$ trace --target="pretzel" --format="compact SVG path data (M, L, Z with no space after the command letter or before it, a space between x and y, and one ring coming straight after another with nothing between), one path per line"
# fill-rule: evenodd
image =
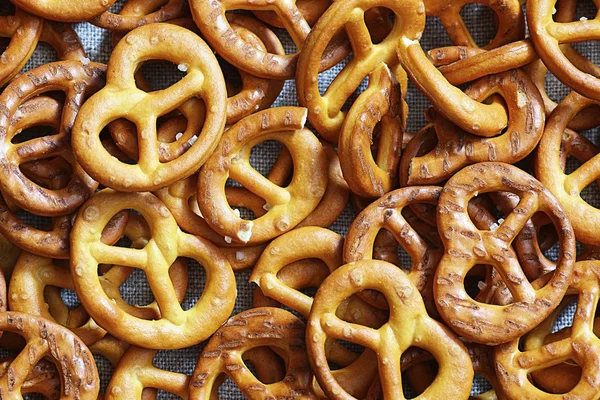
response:
M155 190L193 174L215 148L225 122L226 100L225 85L216 60L208 47L198 36L183 28L168 24L151 24L139 28L129 34L117 45L110 58L107 75L107 85L83 105L73 130L73 152L85 170L106 186L125 191ZM156 118L179 106L186 100L196 96L201 97L208 111L201 131L195 132L199 139L181 157L166 163L160 163L156 129ZM112 157L102 145L100 139L100 132L109 123L122 117L130 120L137 125L140 152L139 163L132 165L126 164ZM143 92L135 86L134 73L142 62L154 58L166 59L186 67L188 73L183 79L167 89L151 93ZM186 43L186 46L171 46L175 42Z
M34 393L41 394L49 399L58 399L61 393L61 379L57 367L51 362L43 359L33 367L31 372L25 379L21 386L21 394L25 395ZM5 375L10 365L14 360L14 358L6 358L0 361L0 376Z
M45 357L60 368L61 394L60 399L96 399L99 391L99 381L97 369L91 354L83 342L65 328L42 318L16 312L1 312L0 317L0 330L15 333L24 338L26 342L25 348L14 358L7 369L7 373L0 376L0 391L10 397L18 397L30 374L38 363Z
M582 398L594 398L597 394L599 384L595 378L598 374L598 348L600 342L592 330L595 324L595 311L598 300L596 294L599 284L597 275L600 267L596 261L581 261L576 264L571 283L571 289L577 296L578 303L571 328L560 331L560 335L546 342L535 330L531 332L533 340L528 340L528 344L524 351L519 350L517 340L507 343L496 348L494 356L499 380L508 397L517 397L526 395L532 398L562 398L566 396L578 396ZM552 373L552 369L564 366L563 362L570 359L582 368L579 376L563 372L552 382L546 379L546 383L551 383L554 388L563 386L567 391L563 394L549 394L547 390L542 391L529 381L527 376L532 373L539 377L535 372L545 368L544 372ZM554 313L549 319L543 322L537 330L550 332L558 313ZM574 385L566 389L569 379ZM548 366L554 366L548 371Z
M327 184L327 156L317 138L308 129L303 129L306 118L306 110L298 107L279 107L259 112L243 119L225 133L217 149L202 168L199 176L197 196L200 210L204 216L206 221L214 230L238 243L258 244L273 238L293 228L312 212L324 195ZM251 148L266 140L277 140L286 146L293 159L294 173L290 184L284 188L274 184L251 167L249 160ZM230 176L252 192L265 200L269 208L266 214L252 221L245 220L235 214L226 202L224 189L226 181Z
M40 35L42 31L43 23L41 19L31 15L17 8L14 15L0 16L0 37L10 37L11 41L7 48L0 55L0 88L5 85L16 75L20 72L30 58L37 45Z
M428 317L421 297L407 275L393 265L379 260L362 260L340 267L330 275L319 289L314 300L307 326L306 341L312 368L320 385L330 398L347 399L354 398L337 383L328 366L323 351L326 338L330 337L352 342L373 350L377 355L379 372L384 398L404 399L401 382L401 370L400 359L403 352L413 345L423 348L433 354L440 366L436 379L423 396L430 398L438 398L443 394L449 398L465 398L469 395L473 372L466 349L454 334L441 324ZM343 321L335 315L336 308L347 296L366 289L374 289L382 292L390 304L390 320L377 330Z
M62 22L78 22L88 20L109 9L116 0L85 0L81 1L67 0L14 0L13 2L16 6L21 8L32 14L51 20Z
M49 216L65 215L74 211L89 197L97 187L97 183L92 179L72 160L71 149L69 144L71 129L81 105L86 98L99 89L104 82L104 66L100 64L85 65L80 62L65 61L41 66L12 81L0 97L4 112L0 114L0 140L2 144L0 151L0 185L3 195L20 207L35 214ZM46 92L58 90L65 92L66 97L57 134L33 139L15 145L11 142L24 129L43 123L46 116L39 109L20 119L23 110L18 109L29 99ZM58 190L49 190L26 178L18 166L28 161L59 156L72 163L73 168L72 177L65 187Z
M433 129L424 129L417 134L418 139L414 139L406 147L400 166L400 185L431 184L440 183L468 164L487 161L514 163L526 157L536 146L543 134L545 117L542 100L535 86L524 72L518 70L487 77L474 83L466 92L481 101L490 95L501 95L508 106L509 124L506 132L493 138L483 138L465 132L433 110L429 110L427 114L433 125ZM425 155L417 156L422 142L429 142L435 139L424 139L422 135L433 135L437 136L437 145Z
M551 0L533 1L529 0L527 4L527 19L532 40L541 59L549 70L563 83L584 96L600 101L600 80L595 76L590 74L590 71L571 61L562 51L559 45L590 40L595 40L599 38L597 32L600 27L600 19L596 18L590 20L554 22L553 13L556 1Z
M212 334L232 310L236 298L235 280L230 265L214 246L204 239L181 232L175 220L167 208L160 200L150 193L123 193L105 190L94 195L80 210L72 231L71 256L71 269L75 288L80 297L81 303L96 322L114 336L137 346L171 349L187 347L200 342ZM143 320L122 309L111 301L101 285L97 270L99 264L130 266L144 270L161 313L161 318L153 321ZM152 236L142 249L129 249L102 244L99 234L111 216L123 209L133 209L139 212L149 225ZM172 281L168 273L169 269L178 257L188 257L196 260L206 269L208 278L203 294L193 307L186 311L182 309Z
M112 13L107 10L89 20L89 22L97 26L114 31L130 31L144 25L155 23L164 22L182 17L187 9L187 3L183 0L164 0L142 1L130 1L126 2L120 14L116 14ZM144 11L139 10L142 7Z
M480 163L463 169L449 180L441 194L438 204L438 228L445 250L434 277L434 296L439 313L454 331L471 341L491 345L505 343L521 336L532 329L555 309L566 292L568 281L572 273L575 254L575 240L572 228L558 200L534 178L515 167L500 163ZM560 238L556 268L548 284L540 288L534 288L525 275L514 251L510 245L526 223L537 212L544 213L550 218ZM467 203L477 194L504 190L520 196L519 203L498 227L487 230L477 229L466 213ZM476 301L465 292L463 279L475 264L492 265L498 272L514 298L512 305L494 306Z
M513 42L488 51L477 47L454 46L432 49L427 52L434 64L449 82L453 85L460 85L483 77L523 67L538 60L538 56L530 39Z
M398 167L403 133L403 128L399 112L402 100L399 87L387 65L381 65L369 75L369 86L357 99L348 114L340 132L339 143L340 160L344 177L355 194L365 197L378 197L392 190L396 182L396 171ZM380 123L381 128L378 147L377 160L374 160L370 147L373 140L373 133L375 126Z
M234 10L275 11L297 47L302 51L311 28L299 9L296 5L296 1L274 0L242 1L217 0L213 1L191 0L190 5L194 20L205 38L220 55L231 64L255 76L272 79L293 79L296 73L298 53L282 55L261 50L256 48L243 40L232 28L225 12ZM336 64L344 58L347 54L344 41L339 38L329 48L329 52L321 62L324 70Z
M598 210L580 197L580 193L584 188L598 179L600 175L596 171L598 164L598 157L592 149L585 151L586 155L583 165L568 175L564 172L561 164L564 156L557 150L561 148L561 141L569 121L583 109L598 104L592 100L587 99L576 93L571 93L562 101L549 117L543 137L539 144L535 168L536 175L540 180L560 201L569 217L578 240L585 243L596 245L600 244L596 232L596 226L600 217Z
M82 44L76 32L70 24L59 23L47 20L44 23L42 32L40 38L40 40L47 43L55 49L59 59L64 61L67 60L80 61L86 57L86 54Z
M130 345L123 341L119 340L108 334L101 339L93 344L89 346L90 351L95 355L99 355L107 359L111 363L113 367L116 367L119 361L128 349L129 349Z
M316 23L325 10L330 6L332 0L296 0L295 2L296 6L308 24L312 26ZM279 28L285 28L284 24L279 17L276 12L270 11L253 11L253 14L262 21L272 26Z
M508 43L523 39L525 35L525 20L521 6L518 0L514 0L499 2L492 0L479 0L474 2L481 4L490 8L494 11L496 17L495 21L498 28L495 36L483 49L493 49ZM428 17L437 16L448 34L453 44L460 46L479 47L469 32L463 19L460 13L461 9L466 5L473 2L472 0L461 0L457 1L443 0L425 0L425 11Z
M156 350L143 349L138 347L131 347L123 356L116 367L106 391L105 400L120 399L138 399L147 398L142 393L146 388L159 389L175 394L183 398L187 398L188 386L190 378L184 374L171 372L154 367L153 359L157 352Z
M310 386L312 375L309 366L304 341L304 323L292 314L279 308L270 308L266 307L247 310L231 318L215 333L202 352L193 373L189 389L189 399L209 399L215 387L215 382L220 374L227 374L248 399L280 398L313 398ZM252 349L264 346L276 347L285 355L286 365L286 376L282 381L270 384L264 384L254 377L242 360L243 353Z

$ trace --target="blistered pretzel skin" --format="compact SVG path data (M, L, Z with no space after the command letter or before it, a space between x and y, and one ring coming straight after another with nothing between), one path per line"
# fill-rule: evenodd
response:
M517 338L529 331L546 318L559 304L567 289L575 258L575 237L570 223L559 202L539 181L515 167L500 163L480 163L463 169L452 177L445 186L439 199L437 217L439 230L445 250L434 277L434 296L439 313L454 331L469 340L479 343L493 345L504 343ZM550 218L560 237L556 270L547 284L540 288L534 288L527 278L510 244L536 212L544 213ZM512 192L520 197L519 203L496 229L480 230L475 227L467 212L467 203L478 194L498 191ZM490 265L495 268L513 296L514 303L502 306L489 305L472 299L466 292L463 280L471 268L477 264Z
M340 161L344 177L355 194L365 197L378 197L392 190L396 184L396 177L402 143L403 129L400 114L402 99L399 87L387 65L382 65L369 75L369 87L361 94L353 105L345 120L340 133L338 148L340 156ZM377 160L374 159L371 150L375 127L379 122L381 131L379 137Z
M125 12L121 12L120 14L116 14L106 11L89 20L90 23L113 31L130 31L140 26L155 23L163 22L182 17L187 9L187 2L184 0L171 0L133 1L129 0L124 7ZM146 14L140 15L129 15L128 10L134 9L141 6L147 9ZM135 5L129 3L137 3ZM153 12L151 11L159 9Z
M540 140L544 131L545 115L542 100L537 89L529 77L520 70L513 70L509 72L488 76L477 81L465 92L478 100L483 100L492 95L501 96L507 105L509 122L506 132L493 138L484 138L465 132L433 110L429 110L427 114L433 125L433 130L422 130L407 146L404 157L401 159L400 178L401 185L434 184L445 181L464 166L475 163L489 161L511 163L519 161L532 152ZM435 133L437 137L437 145L425 155L416 156L419 144L427 140L421 137Z
M563 52L560 45L598 39L600 28L600 17L589 20L555 22L553 16L557 0L527 0L527 19L532 40L540 57L548 69L563 83L582 95L593 99L600 100L600 79L571 61Z
M442 254L441 249L428 244L405 219L402 214L404 208L416 204L436 204L441 191L440 187L425 186L398 189L387 194L374 202L363 210L351 224L344 247L344 263L374 258L375 243L380 230L384 229L390 232L394 238L395 245L403 248L410 256L412 260L408 276L412 283L421 293L430 315L438 315L433 302L432 285L432 277ZM374 291L364 291L358 295L369 303L381 309L388 309L389 303L384 294Z
M14 0L13 3L17 6L33 14L50 20L62 22L81 22L92 18L109 9L116 0Z
M25 348L11 361L6 374L0 375L0 392L5 399L21 399L23 385L27 383L27 378L39 362L46 358L56 365L60 372L61 389L60 400L67 399L96 400L99 389L99 381L98 372L92 355L82 341L65 328L42 318L16 312L2 312L0 316L0 330L15 333L24 338L26 343Z
M400 358L402 354L411 346L421 347L434 355L440 367L436 379L426 392L416 399L445 397L455 399L468 398L474 373L466 350L458 338L447 328L440 323L428 317L420 294L407 275L397 267L384 261L372 260L361 260L341 267L332 273L318 290L310 314L306 335L306 341L310 357L311 365L319 383L329 397L337 399L354 399L336 381L327 363L324 351L325 340L330 337L358 344L374 351L377 355L379 372L384 398L395 399L403 399ZM390 305L390 314L389 321L377 330L343 321L335 315L336 309L346 297L365 289L382 291Z
M219 146L200 171L197 196L200 210L206 221L214 230L238 243L259 244L282 234L295 227L313 211L325 194L328 181L327 171L328 167L327 156L321 144L312 132L303 128L306 118L306 110L298 107L279 107L262 111L245 118L225 132ZM275 184L255 170L249 163L251 148L266 140L275 140L285 145L293 158L294 174L289 185L285 188ZM252 221L246 220L236 215L227 202L225 196L225 186L227 178L234 179L252 192L265 200L269 209L266 214Z
M117 45L110 58L107 73L107 85L83 105L73 129L73 152L84 169L104 185L123 191L155 190L191 175L201 166L215 148L222 133L226 115L226 93L224 80L217 61L209 47L193 32L175 25L167 24L150 24L132 31ZM157 118L175 109L191 97L199 97L204 101L207 111L202 130L195 133L198 140L180 157L167 163L160 162L156 123ZM128 165L111 156L103 146L99 135L106 125L120 117L135 123L138 129L139 160L137 164ZM180 81L163 90L147 93L137 88L134 75L138 67L148 59L165 59L176 64L185 65L187 73ZM172 43L186 43L186 46L173 46Z
M597 154L587 160L579 168L567 175L563 170L560 150L563 134L570 120L582 110L598 103L573 92L559 104L550 116L542 139L538 148L535 169L536 177L558 198L568 214L578 241L594 245L600 245L600 237L597 233L598 224L600 220L600 210L591 205L581 198L581 191L600 177L600 158Z
M497 32L495 36L484 48L487 49L493 49L501 46L524 38L525 34L525 20L521 6L518 0L499 1L495 0L424 0L427 17L438 17L446 30L451 40L455 45L460 46L479 47L471 35L460 13L461 9L467 4L478 3L492 9L496 15Z
M104 83L105 67L101 64L83 64L79 61L65 61L44 65L24 74L10 83L0 97L0 101L3 111L0 115L0 141L2 145L0 149L0 187L4 195L21 208L36 214L46 216L56 216L65 215L74 211L90 196L97 187L97 183L73 160L70 143L72 127L78 114L79 108L89 96L101 88ZM21 129L39 125L39 121L34 120L16 130L12 122L19 111L19 107L33 97L51 91L61 91L66 94L58 134L36 138L17 144L12 143L13 139L18 137ZM20 170L20 165L29 161L59 156L68 161L73 165L73 175L66 186L58 190L49 190L28 179Z
M96 322L114 336L135 345L152 348L173 349L187 347L198 343L210 336L232 311L236 296L235 279L230 265L214 245L204 239L182 232L166 206L156 197L149 193L121 193L108 189L94 195L80 210L71 234L71 270L76 290L84 307ZM101 285L97 270L99 264L123 265L144 270L161 313L161 318L153 321L143 320L122 309L111 301ZM142 249L131 249L106 245L101 242L100 233L111 215L125 209L133 209L139 212L149 225L152 236ZM200 263L207 271L207 282L201 297L192 308L184 312L182 308L168 270L178 257L192 258Z
M296 73L298 53L289 55L281 55L268 52L255 48L241 38L231 27L226 16L227 11L244 9L255 11L260 10L275 11L296 45L300 50L304 47L304 43L311 30L309 25L296 5L296 0L216 0L209 1L201 0L191 0L190 5L193 17L203 35L222 57L235 66L259 77L274 79L293 79ZM333 66L348 54L342 42L329 47L331 51L323 61L323 69Z
M188 395L188 388L190 377L184 374L172 372L160 369L154 366L153 359L158 350L152 350L135 347L131 347L123 356L116 367L106 391L105 400L136 399L148 399L143 394L144 389L150 388L163 390L176 395L183 399L187 399Z
M0 87L2 87L21 71L33 53L36 47L42 31L43 24L43 20L27 13L17 8L15 14L16 15L0 16L0 36L5 37L11 37L11 41L7 48L0 55Z
M595 322L595 311L597 306L600 286L599 278L600 272L600 266L597 261L581 261L576 264L570 291L577 295L578 302L571 328L560 331L560 336L548 342L542 341L533 341L527 350L520 351L518 347L518 339L497 347L494 355L497 374L501 385L509 398L555 399L572 397L586 399L593 399L597 397L600 386L597 378L600 374L600 341L594 332ZM566 393L554 394L541 390L528 380L528 374L552 366L571 359L581 367L580 375ZM561 379L573 378L562 374ZM554 382L554 387L558 387L559 382Z
M305 326L302 321L287 311L277 308L264 307L247 310L231 318L215 333L202 352L192 376L189 391L189 400L207 400L212 398L215 382L220 374L227 374L248 399L255 400L271 398L314 399L314 394L311 389L312 374L309 366L304 339ZM285 378L281 381L270 384L261 383L250 371L242 360L243 354L253 348L269 346L281 352L286 363L287 372Z

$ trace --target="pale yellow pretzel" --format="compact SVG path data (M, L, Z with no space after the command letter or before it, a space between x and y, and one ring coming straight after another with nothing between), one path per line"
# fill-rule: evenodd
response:
M71 270L76 290L83 305L96 322L114 336L139 346L170 349L187 347L200 342L210 336L232 311L236 296L235 278L228 262L209 241L182 232L166 206L156 197L149 193L125 193L105 190L93 196L80 210L72 231ZM101 284L98 274L98 264L129 266L144 270L161 313L161 319L151 321L137 318L110 301ZM139 212L149 225L153 237L140 249L131 249L111 246L101 243L99 235L111 216L123 209L133 209ZM202 295L195 305L187 311L183 310L168 272L178 257L193 258L207 270L207 281Z
M243 119L225 133L217 149L202 168L199 175L197 198L200 210L206 221L214 230L236 243L259 244L280 235L295 227L313 211L325 194L328 179L327 174L327 156L321 144L312 132L303 128L306 118L306 110L298 107L278 107L259 112ZM289 185L285 188L275 184L255 170L250 164L249 160L252 147L266 140L275 140L284 144L292 156L294 168L294 174ZM266 214L252 221L246 220L237 215L228 204L225 197L225 186L227 178L232 178L266 201L269 209Z
M442 324L428 317L421 297L417 289L399 268L386 262L374 260L362 260L341 267L331 274L319 289L315 298L308 322L306 341L310 357L311 365L319 383L329 397L337 399L355 399L344 388L340 386L327 363L324 350L325 341L329 337L358 344L374 351L377 355L379 375L385 399L404 399L401 372L401 356L411 346L421 347L433 354L440 366L438 374L432 385L417 399L434 398L443 398L462 399L469 395L473 374L473 370L467 351L456 335ZM390 304L390 320L378 329L374 329L341 320L335 313L338 306L348 296L364 289L374 289L382 292Z
M150 24L130 32L115 48L109 61L106 86L82 106L73 130L73 150L77 159L86 171L103 184L123 191L152 190L160 188L193 174L203 163L215 148L222 133L226 115L226 92L223 77L216 59L207 45L193 32L175 25L167 24ZM174 160L164 163L160 162L156 129L157 118L175 109L192 97L199 97L204 101L207 112L202 129L195 133L197 140L184 154ZM112 157L102 145L100 138L101 131L109 123L120 118L129 118L138 127L139 159L137 164L129 165ZM148 59L164 59L180 65L187 71L185 77L167 89L148 93L137 88L134 75L140 65Z

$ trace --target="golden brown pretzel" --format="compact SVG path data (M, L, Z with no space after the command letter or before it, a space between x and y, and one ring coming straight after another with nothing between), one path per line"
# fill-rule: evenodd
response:
M513 42L488 51L475 47L453 46L434 49L428 51L428 54L440 71L449 82L454 85L460 85L483 77L487 75L495 74L518 68L524 67L538 59L535 49L529 38L521 41Z
M351 108L345 120L340 133L338 148L340 155L340 161L344 177L355 194L365 197L378 197L392 190L396 184L396 177L402 143L403 129L401 118L402 99L399 86L386 64L378 66L369 76L369 86L357 99ZM371 151L375 128L378 123L380 128L377 156L375 160Z
M0 37L11 37L10 45L0 54L0 87L2 87L21 71L31 56L37 45L40 35L42 31L43 23L42 19L31 15L17 8L14 15L0 16Z
M87 98L104 84L105 67L100 64L83 64L79 61L66 61L43 65L26 73L11 82L0 96L0 102L3 111L0 115L0 140L2 144L0 152L0 163L4 166L0 170L0 185L3 195L20 207L35 214L47 216L57 216L69 214L81 205L97 187L97 183L73 160L70 143L72 127L78 114L79 108ZM49 118L54 121L54 116L34 111L24 118L18 117L23 110L18 108L34 97L50 91L62 91L67 95L62 110L57 134L32 139L16 144L12 143L13 139L18 138L21 130L42 124ZM46 189L25 177L18 166L26 162L51 157L61 157L71 163L73 170L72 177L65 187L55 190ZM19 124L14 124L13 118L18 120Z
M600 267L597 261L581 261L576 264L570 291L577 295L578 303L571 328L558 332L556 337L546 342L545 335L539 335L534 330L526 348L522 352L518 348L518 339L497 347L494 356L497 375L504 392L511 398L526 396L533 399L552 399L568 397L593 398L597 396L599 383L596 378L599 373L598 349L600 341L594 332L595 328L595 311L597 306L599 285L598 274ZM551 385L557 389L570 377L574 385L567 388L565 393L551 395L548 391L552 389L541 390L528 380L528 375L544 368L554 366L549 372L554 368L561 367L561 362L571 359L581 367L581 374L577 377L563 372ZM550 332L558 313L555 313L537 329Z
M226 373L248 399L282 398L314 398L311 388L312 375L308 362L304 340L304 322L283 309L266 307L247 310L229 319L213 336L201 354L193 374L189 388L189 400L210 399L218 376ZM266 346L277 349L285 355L287 374L282 381L270 384L264 384L254 377L242 360L243 353L254 348Z
M21 386L21 393L22 395L33 393L40 394L49 399L59 399L61 392L61 379L57 367L51 362L46 360L42 360L34 366L31 372ZM14 358L6 358L0 361L0 376L5 375Z
M454 331L474 342L486 344L496 344L505 343L521 336L532 329L555 309L566 292L573 267L575 255L575 237L569 221L558 200L536 179L515 167L500 163L480 163L465 168L453 176L444 187L438 203L438 229L444 245L445 252L436 271L434 281L434 296L439 313ZM561 238L556 269L547 285L535 289L525 275L514 251L510 245L526 223L537 212L544 213L549 217ZM478 264L491 265L496 269L513 296L515 302L502 306L494 306L473 300L466 292L463 280L471 268ZM520 197L519 203L499 226L484 230L476 229L467 212L467 203L478 194L498 191L512 192Z
M81 22L92 18L109 9L116 0L24 0L14 0L13 3L17 6L35 15L51 20L62 22Z
M187 9L187 2L184 0L173 0L133 1L129 0L124 5L121 13L117 14L112 13L107 10L89 20L91 23L100 27L114 31L130 31L140 26L155 23L163 22L182 17L185 13ZM144 8L143 14L139 9ZM136 15L132 15L134 10Z
M412 346L418 346L432 353L438 361L440 368L436 379L423 396L416 398L438 398L443 394L449 398L465 398L469 394L473 372L466 349L454 334L440 323L429 318L417 289L400 269L393 265L382 261L372 260L362 260L341 267L331 274L317 292L309 318L306 336L311 365L320 385L330 398L343 399L350 399L354 398L337 383L325 359L324 346L326 338L330 337L358 344L374 351L377 355L380 380L385 398L405 399L402 390L400 361L402 353ZM377 330L343 321L335 315L335 311L340 303L350 295L365 289L373 289L383 292L390 305L390 320Z
M597 67L593 76L590 71L571 61L561 50L561 44L565 44L600 39L598 33L600 26L600 21L598 17L590 20L586 18L579 21L565 20L556 23L553 16L557 0L528 0L527 5L527 19L532 39L538 53L547 68L563 83L584 96L600 100L600 81ZM578 2L572 2L574 7Z
M15 312L1 312L0 317L0 330L15 333L24 338L26 342L25 347L10 363L7 369L7 373L0 376L0 392L5 394L9 398L21 398L22 389L29 375L44 357L59 367L61 388L60 399L96 399L99 391L99 382L98 373L92 355L84 344L74 335L65 328L42 318Z
M94 195L80 210L71 235L71 270L76 290L82 303L92 318L101 326L114 336L135 345L168 349L187 347L200 342L210 336L232 311L236 296L235 279L229 263L209 241L182 232L166 206L156 197L149 193L125 193L105 190ZM128 266L144 270L161 313L161 318L153 321L142 320L119 307L110 300L101 285L97 269L99 264L106 264ZM125 209L133 209L138 211L149 225L153 237L140 249L131 249L106 245L100 241L100 232L113 214ZM186 311L182 309L168 270L178 257L194 258L206 269L208 278L202 295L193 307Z
M306 39L312 29L296 5L296 0L254 0L250 1L224 0L207 1L199 0L191 0L190 5L194 20L205 38L225 60L237 67L259 77L274 79L293 79L296 72L298 53L287 55L281 55L257 49L242 39L232 28L225 13L232 10L275 11L297 47L302 50ZM338 37L338 43L333 43L328 54L322 61L323 69L333 66L346 56L347 52L343 43Z
M407 146L400 164L400 185L435 184L444 181L466 165L479 162L490 161L513 163L519 161L531 153L541 138L544 131L545 116L542 100L537 89L529 77L519 69L508 72L489 76L475 82L466 92L477 100L483 100L491 96L501 96L507 105L509 122L506 132L493 138L485 138L467 133L449 121L432 109L428 110L427 116L433 124L432 129L422 129ZM436 140L422 137L425 135L434 135L438 137L435 147L423 155L417 156L424 143Z
M83 168L103 184L123 191L152 190L166 186L195 172L215 148L225 123L226 94L224 81L217 62L209 47L193 32L172 24L150 24L132 31L117 45L110 58L107 74L107 85L83 105L73 129L73 152ZM179 106L190 98L198 96L203 100L208 111L202 129L193 133L198 140L181 156L167 163L160 163L156 126L157 118ZM138 163L129 165L113 158L101 144L100 132L109 123L122 117L127 118L137 125L140 155ZM149 59L166 59L187 69L187 74L183 79L166 89L150 93L137 89L134 75L140 64ZM189 44L186 46L172 46L175 42Z
M296 5L303 17L310 26L313 26L318 20L318 19L331 4L331 0L296 0ZM277 28L286 28L277 14L272 11L253 11L253 14L262 21Z
M307 129L303 129L306 118L306 110L298 107L279 107L262 111L245 118L225 132L217 149L202 168L199 176L197 197L200 209L207 223L216 231L236 243L259 244L280 235L293 228L309 215L315 208L324 195L327 184L327 156L315 135ZM284 144L292 156L294 167L294 174L289 185L285 188L275 184L259 173L251 166L249 160L252 147L266 140L275 140ZM232 178L257 195L266 200L269 209L265 215L252 221L242 219L229 207L225 198L225 185L227 178Z
M86 57L85 51L79 37L70 24L59 23L53 21L45 20L40 40L49 44L55 49L60 60L67 60L80 61Z
M573 92L561 102L548 119L543 137L538 147L535 169L536 175L540 180L560 201L571 221L577 240L587 244L598 245L600 241L596 232L596 227L600 217L600 211L581 198L581 191L600 177L598 169L600 156L594 154L592 149L585 151L586 155L585 160L579 157L584 164L568 175L564 171L563 152L559 151L569 121L582 110L598 103Z
M106 390L105 400L130 399L132 400L146 398L142 393L145 388L150 388L163 390L177 395L182 398L187 398L190 377L184 374L172 372L160 369L154 366L153 359L158 350L152 350L135 347L131 347L123 356L116 367L108 386Z
M384 229L393 235L396 246L400 246L410 255L412 262L409 268L408 277L422 295L424 303L430 315L438 315L433 302L432 285L432 276L443 253L439 247L433 246L423 239L407 221L402 214L404 208L416 204L426 203L436 205L441 189L440 187L428 187L410 187L395 190L383 196L364 209L357 217L350 226L344 246L344 262L349 263L374 258L375 243L380 230ZM364 300L380 309L387 309L389 300L385 298L385 293L373 291L366 291L359 294Z

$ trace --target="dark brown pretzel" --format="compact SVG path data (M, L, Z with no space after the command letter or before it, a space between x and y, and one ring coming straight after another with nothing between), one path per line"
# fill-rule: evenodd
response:
M453 330L472 341L485 344L500 344L519 337L532 329L555 309L566 292L573 267L575 255L575 238L570 224L560 204L549 191L534 178L515 167L500 163L481 163L466 168L454 175L445 186L438 203L438 227L445 249L434 278L434 294L437 307L440 314ZM534 288L525 275L514 251L510 245L535 212L542 212L550 218L560 236L557 266L548 284L540 288ZM498 227L487 230L480 230L475 227L467 212L467 204L476 194L507 190L520 196L519 203ZM493 306L476 301L466 293L463 280L471 268L478 264L491 265L496 269L512 294L515 302L504 306Z
M271 398L309 398L313 397L311 386L312 375L308 362L304 340L304 323L292 314L281 309L265 307L247 310L229 319L213 336L201 354L193 374L189 388L189 400L209 399L219 375L227 374L247 398L254 400ZM276 348L285 355L287 374L282 381L269 384L264 384L254 377L242 360L243 353L251 349L266 346Z
M43 20L17 8L14 15L0 16L0 36L12 38L8 46L0 56L0 87L2 87L21 71L31 56L36 47L42 31L43 24Z
M71 213L85 201L97 187L97 182L90 178L73 159L70 146L71 130L80 107L86 99L104 84L105 67L100 64L83 64L74 60L47 64L28 72L11 82L0 97L0 102L3 111L0 115L0 141L3 145L0 151L0 185L3 195L20 207L35 214L47 216L59 216ZM18 119L19 107L35 96L54 90L65 91L66 97L57 134L33 139L17 144L11 142L22 130L39 124L36 118ZM18 166L29 161L59 156L70 162L73 169L73 175L65 187L58 190L49 190L38 185L24 176ZM19 121L18 127L13 123L15 116ZM38 115L34 110L33 114Z
M513 70L509 72L488 76L477 81L465 92L477 100L482 101L491 96L502 96L507 105L509 120L509 124L506 132L493 138L484 138L467 133L431 109L428 115L433 124L433 129L424 129L408 144L401 162L400 171L401 185L430 184L441 183L465 165L479 162L492 161L514 163L524 158L535 148L543 133L545 117L542 100L537 89L529 77L521 70ZM437 146L426 154L416 157L422 147L422 143L434 140L421 137L435 132L437 136Z
M40 40L47 43L55 49L60 60L66 60L81 61L86 58L86 54L79 37L70 24L61 23L45 20Z

